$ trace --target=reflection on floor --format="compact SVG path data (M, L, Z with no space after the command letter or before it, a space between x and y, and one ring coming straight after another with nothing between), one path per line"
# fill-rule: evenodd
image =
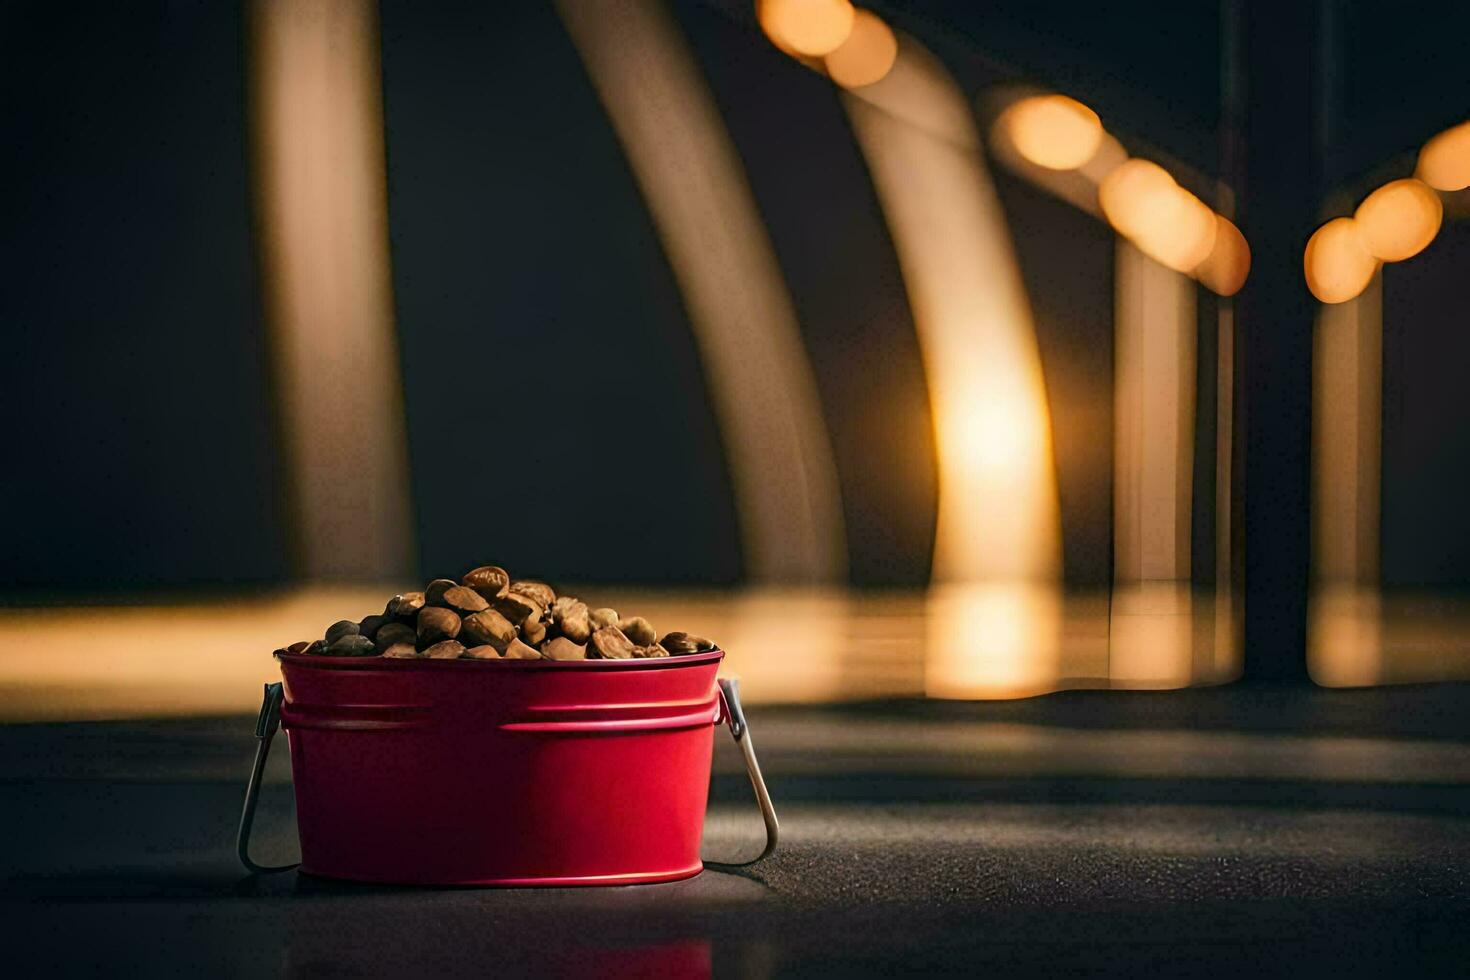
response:
M1307 647L1312 679L1326 687L1348 687L1470 679L1470 597L1461 595L1388 593L1354 586L1319 588L1311 598Z
M0 837L25 844L0 851L0 915L9 927L7 961L16 975L443 976L753 977L906 975L1269 976L1462 976L1470 944L1470 684L1346 691L1236 686L1146 694L1088 691L990 703L920 700L838 705L753 706L749 720L782 822L782 844L771 859L738 875L713 871L673 884L615 888L526 890L398 888L337 882L293 873L250 879L239 870L231 838L254 745L251 716L19 725L0 729ZM763 833L737 749L718 737L703 854L714 861L750 855ZM288 759L272 757L256 825L259 856L286 863L298 855Z
M1012 699L1067 688L1175 688L1230 680L1238 672L1228 605L1171 585L1154 585L1112 594L1066 594L1036 586L941 587L927 592L792 591L658 592L587 587L575 593L648 616L658 630L683 629L713 638L729 651L726 671L741 676L746 698L758 703L807 703L910 696L969 699ZM336 619L378 612L393 586L309 588L269 594L139 605L102 605L0 609L0 720L166 716L247 711L258 702L260 683L276 677L269 651L299 639L314 638Z
M713 637L729 651L726 670L740 676L748 699L758 703L816 703L890 697L1005 699L1075 688L1167 689L1221 683L1239 675L1235 622L1228 599L1158 582L1112 593L1067 593L1031 586L952 586L923 591L658 591L587 587L578 590L602 603L647 615L659 630L678 628ZM328 622L378 611L393 586L353 586L124 605L0 607L0 720L167 716L248 711L258 700L259 684L277 676L268 652L291 641L318 636ZM1312 601L1309 637L1311 675L1320 684L1337 687L1470 678L1470 599L1427 595L1387 595L1360 589L1319 590Z

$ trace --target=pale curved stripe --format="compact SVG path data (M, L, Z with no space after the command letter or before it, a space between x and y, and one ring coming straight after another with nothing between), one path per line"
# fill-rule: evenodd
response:
M1049 415L1035 331L1005 219L984 160L968 99L938 60L909 36L901 35L896 66L884 80L842 97L891 231L916 324L929 385L939 459L939 502L933 574L939 582L1057 582L1060 571L1059 511Z
M640 0L561 0L556 7L602 102L643 195L684 298L729 458L748 578L768 582L832 582L846 578L846 553L838 481L814 380L791 301L736 152L684 38L662 4Z
M401 576L412 568L412 540L402 388L393 318L387 232L385 164L375 3L364 0L257 0L251 6L251 83L261 261L266 281L264 294L290 490L297 572L316 578L375 578Z

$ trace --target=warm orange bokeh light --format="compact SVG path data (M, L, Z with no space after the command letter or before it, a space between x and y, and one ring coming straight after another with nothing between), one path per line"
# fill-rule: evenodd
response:
M876 83L887 75L896 60L898 48L895 34L880 17L866 10L857 10L849 36L837 49L826 56L825 67L832 80L846 88L854 88Z
M1132 158L1119 165L1105 177L1099 187L1099 201L1106 218L1118 233L1127 237L1133 237L1145 222L1148 211L1156 205L1151 202L1164 200L1176 185L1171 176L1161 167L1147 160Z
M1053 94L1022 99L1007 109L1005 116L1006 129L1013 144L1022 157L1034 164L1051 170L1070 170L1083 166L1096 154L1104 135L1098 116L1086 106L1066 96Z
M1099 189L1099 198L1104 214L1118 233L1130 239L1140 250L1165 266L1183 273L1191 272L1210 256L1216 236L1215 215L1203 202L1179 186L1163 168L1149 161L1134 158L1124 162L1105 177Z
M1214 218L1216 228L1213 246L1208 256L1194 271L1195 277L1210 290L1221 296L1231 296L1242 288L1250 271L1251 257L1249 246L1239 229L1227 219L1217 214Z
M1427 142L1420 153L1416 175L1431 187L1441 191L1451 192L1470 187L1470 120L1440 133Z
M1443 205L1435 191L1418 179L1408 178L1390 182L1371 193L1359 206L1354 216L1364 243L1370 253L1380 260L1388 262L1402 261L1422 251L1438 233L1442 221Z
M1329 304L1341 303L1355 298L1367 287L1379 264L1365 245L1356 221L1352 218L1342 217L1330 221L1317 230L1310 239L1304 254L1304 271L1309 289L1319 301Z
M757 15L763 30L776 46L789 53L817 57L826 55L838 49L848 38L854 27L855 11L849 0L757 0Z

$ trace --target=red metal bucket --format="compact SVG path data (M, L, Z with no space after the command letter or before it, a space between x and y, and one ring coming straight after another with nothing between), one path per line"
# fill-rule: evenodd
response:
M364 881L416 884L530 886L630 884L676 880L698 874L715 725L725 720L741 745L768 825L767 855L775 845L776 823L744 724L735 684L716 677L722 651L650 660L523 661L413 660L308 656L277 652L285 685L268 685L257 734L261 741L241 823L239 856L252 871L267 870L248 859L248 840L259 779L275 726L275 709L289 737L303 872Z

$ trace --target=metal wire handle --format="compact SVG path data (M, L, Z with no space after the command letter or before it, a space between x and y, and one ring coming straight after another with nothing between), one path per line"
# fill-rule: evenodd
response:
M273 738L280 724L280 708L283 698L283 685L277 682L265 685L262 705L257 720L255 734L257 745L253 766L247 785L237 837L237 855L247 871L253 874L268 874L288 871L298 867L297 863L274 866L257 864L249 855L249 842L263 774Z
M299 863L272 866L258 864L249 857L249 843L263 775L272 741L280 723L280 709L283 698L283 685L278 682L265 685L262 705L256 723L257 748L247 786L237 836L237 856L250 874L267 874L285 872L298 867ZM779 836L779 823L756 757L738 692L738 679L721 677L718 682L725 721L743 756L749 778L761 811L766 831L766 843L760 854L749 860L735 863L706 862L707 866L718 868L743 868L758 863L776 850Z
M741 750L749 778L762 814L766 832L765 847L757 856L746 861L731 863L706 861L706 866L718 868L746 868L765 859L775 851L779 838L779 824L775 809L761 772L738 693L738 678L719 678L718 683L724 707L725 720L734 739Z

